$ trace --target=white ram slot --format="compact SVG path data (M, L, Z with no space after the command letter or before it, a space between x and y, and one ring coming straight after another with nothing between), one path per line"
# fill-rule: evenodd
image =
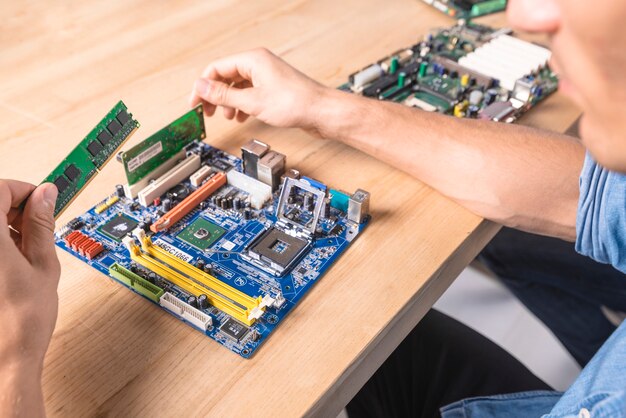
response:
M159 302L161 306L180 317L201 330L205 331L212 325L212 321L211 317L177 298L167 291L161 298Z
M150 181L155 179L162 175L172 168L177 162L185 157L185 151L181 150L180 152L173 156L169 159L156 168L148 175L138 182L132 185L126 184L124 185L124 189L126 197L134 199L142 189L144 189L150 182Z
M183 181L200 168L201 161L200 156L193 154L185 159L154 182L150 184L138 193L138 200L141 205L145 207L149 206L155 199L177 184Z
M205 179L209 176L211 172L211 168L208 166L204 166L200 168L200 169L190 176L190 183L195 187L199 187Z
M227 174L228 184L249 194L251 206L256 209L260 209L266 201L270 199L272 195L272 187L233 169L231 169Z

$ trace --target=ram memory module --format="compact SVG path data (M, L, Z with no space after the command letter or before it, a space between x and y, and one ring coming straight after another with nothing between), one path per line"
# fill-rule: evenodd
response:
M50 182L55 184L59 192L56 203L54 215L56 219L73 200L130 137L140 125L132 116L123 102L119 101L107 114L50 174L41 183Z

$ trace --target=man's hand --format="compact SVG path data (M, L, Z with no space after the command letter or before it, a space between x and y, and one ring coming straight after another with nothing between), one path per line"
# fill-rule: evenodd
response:
M57 194L56 186L47 183L36 188L30 184L12 180L0 180L0 321L2 328L0 339L0 416L41 416L45 414L40 384L43 361L56 321L58 308L57 287L60 275L60 265L55 251L53 234L54 224L53 212ZM18 208L24 199L28 199L23 212Z
M317 118L320 112L321 98L330 90L300 72L266 49L260 48L214 61L206 68L201 78L196 81L190 100L193 107L203 101L205 113L210 117L214 114L217 106L222 106L226 118L243 122L251 115L270 125L281 127L297 127L318 133Z

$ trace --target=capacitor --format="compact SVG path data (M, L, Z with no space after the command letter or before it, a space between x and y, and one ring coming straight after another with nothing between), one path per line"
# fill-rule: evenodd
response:
M461 118L465 116L465 114L463 110L463 106L462 103L459 103L454 106L453 113L454 116L457 117Z
M331 202L330 198L325 198L324 201L324 218L329 218L330 216L330 210L331 206L330 202Z
M241 209L241 200L238 196L237 198L233 199L233 208L238 211Z
M250 208L245 208L243 213L244 217L245 220L249 220L251 217L251 212Z
M478 105L482 102L483 96L484 96L482 91L478 90L473 90L469 95L469 101L470 105Z
M189 296L187 300L187 303L191 306L195 308L199 307L198 306L198 302L196 297L194 296Z
M464 74L461 76L460 83L462 87L466 87L468 86L470 82L470 78L469 74Z
M198 261L196 263L196 267L202 271L205 265L206 264L204 260L200 259L198 259Z
M479 108L477 105L471 105L468 107L467 116L471 118L475 118L478 116Z
M147 277L147 280L152 283L155 283L157 279L157 275L153 272L150 272Z
M428 63L426 61L422 61L419 67L418 76L421 77L427 76L426 75L428 67Z
M497 91L490 89L485 93L484 100L485 104L488 105L494 102L497 96Z
M162 200L161 205L161 209L165 212L169 211L171 208L171 200L167 198L166 198Z
M228 197L227 200L227 209L232 209L233 207L233 197Z
M204 294L202 294L197 298L198 306L201 309L207 309L209 305L208 302L208 297Z
M389 72L391 74L395 74L398 68L398 62L399 64L398 58L397 56L393 56L390 63Z
M124 186L123 188L123 186L118 184L118 185L115 186L116 191L116 195L121 198L125 196Z
M402 72L400 72L398 76L398 86L400 87L404 87L406 78L406 73Z
M450 74L450 78L455 79L458 77L458 72L456 71L451 71Z

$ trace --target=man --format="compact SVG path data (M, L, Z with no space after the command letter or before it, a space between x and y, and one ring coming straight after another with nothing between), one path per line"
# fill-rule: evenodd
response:
M393 103L377 102L323 87L264 50L252 51L212 62L195 85L191 103L204 102L209 117L221 106L226 118L244 121L251 115L273 126L304 128L322 137L339 140L385 161L417 177L479 215L517 229L577 242L577 251L626 272L626 254L622 255L626 234L626 177L606 169L626 172L626 141L621 138L626 127L626 82L622 76L626 55L620 47L626 35L621 26L626 16L626 4L613 0L600 0L592 3L563 0L510 0L508 14L513 26L525 31L547 33L552 39L553 67L561 77L561 91L570 96L584 111L581 127L583 145L567 137L523 127L455 119L410 109ZM599 351L565 395L554 392L509 355L484 338L437 312L429 313L347 407L352 416L436 416L440 407L445 417L492 416L584 416L626 416L626 325L622 325ZM583 364L594 348L581 350L578 360ZM585 325L585 315L571 317L575 325Z
M251 115L274 126L303 128L323 137L339 140L403 169L478 214L511 227L574 241L580 252L626 271L626 255L619 254L626 236L626 179L597 165L581 144L564 136L523 127L456 119L422 112L390 103L377 102L323 87L265 50L256 50L212 62L195 86L191 103L204 102L207 115L212 116L219 105L227 118L242 122ZM554 392L501 349L470 330L436 312L430 312L348 406L351 415L398 416L433 416L444 406L443 416L535 416L552 412L548 417L585 416L621 416L626 408L626 326L620 326L564 395ZM583 108L582 139L594 158L609 169L626 172L626 141L621 140L626 123L626 85L621 70L626 62L621 46L626 34L621 27L626 16L626 4L617 0L601 0L591 3L565 0L511 0L508 12L513 24L524 30L546 32L552 36L556 70L562 75L562 88ZM30 341L21 330L25 321L15 315L2 316L3 322L12 324L16 337L1 345L3 351L12 354L2 375L3 395L0 413L16 412L31 416L43 412L40 389L32 386L39 378L41 363L56 309L39 314L39 306L25 303L17 306L23 316L34 316L44 338ZM30 217L35 208L45 207L37 190L30 199L21 222L12 209L28 194L5 185L0 225L4 248L12 250L11 257L2 264L0 282L16 285L15 273L37 280L47 280L52 284L37 290L39 300L56 301L55 290L59 270L44 275L28 244L32 231L39 230L42 243L52 253L52 233L49 228L31 229L28 219L49 219L44 216ZM9 223L22 232L22 241L10 241ZM23 260L20 271L11 271L15 259ZM484 396L510 393L492 399ZM472 400L463 400L469 396L482 396Z

